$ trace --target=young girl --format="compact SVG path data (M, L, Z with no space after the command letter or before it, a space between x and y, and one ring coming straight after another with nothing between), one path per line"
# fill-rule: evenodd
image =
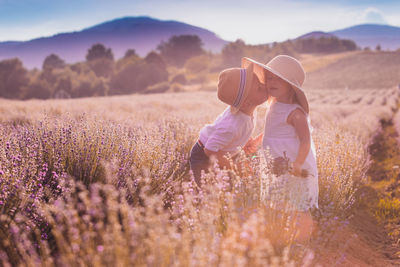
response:
M307 103L301 102L307 99L300 99L296 97L302 91L301 87L305 78L305 73L301 64L297 60L289 56L281 55L274 58L265 65L246 58L244 66L251 64L255 65L255 72L263 72L268 91L272 99L266 117L266 121L263 139L263 148L266 152L266 157L274 159L289 159L289 172L284 170L274 174L269 182L266 194L268 203L275 208L285 208L290 210L297 211L297 234L295 238L299 244L308 244L312 232L313 222L310 212L312 207L318 208L318 178L315 148L311 137ZM257 146L257 141L249 141L248 147Z

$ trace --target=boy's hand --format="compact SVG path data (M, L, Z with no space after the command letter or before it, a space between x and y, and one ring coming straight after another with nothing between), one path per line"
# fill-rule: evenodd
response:
M260 146L263 138L263 134L260 134L260 135L255 138L256 139L250 138L243 148L243 151L244 149L246 155L252 154L256 153Z

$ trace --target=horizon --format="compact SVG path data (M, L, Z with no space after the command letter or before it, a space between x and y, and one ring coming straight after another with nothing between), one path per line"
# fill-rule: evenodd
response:
M312 0L303 1L293 0L270 1L254 0L244 3L234 0L228 2L224 0L214 3L210 0L194 1L171 0L168 4L163 4L161 0L135 1L119 0L117 4L111 4L106 0L64 1L52 2L48 0L22 0L17 3L7 0L0 0L0 42L13 41L28 41L33 39L82 30L106 22L126 17L139 17L143 16L164 21L172 20L203 28L213 32L222 39L229 41L240 39L249 44L260 44L293 39L310 32L317 31L329 32L362 24L379 24L400 27L400 18L395 14L396 7L400 8L400 3L392 0L379 1L341 0L331 3ZM260 28L265 29L265 34L260 34ZM280 27L271 27L271 25L280 25ZM329 14L325 14L325 10L329 10ZM203 20L206 15L208 20ZM190 12L196 9L196 13ZM274 8L269 7L274 4Z

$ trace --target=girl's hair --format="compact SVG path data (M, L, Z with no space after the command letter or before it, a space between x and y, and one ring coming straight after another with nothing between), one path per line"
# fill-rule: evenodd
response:
M302 106L298 99L294 88L293 87L293 86L290 87L292 88L294 95L294 99L295 103L301 106Z

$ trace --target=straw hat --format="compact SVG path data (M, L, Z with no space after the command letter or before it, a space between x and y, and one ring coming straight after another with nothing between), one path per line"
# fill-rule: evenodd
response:
M219 75L218 90L218 98L223 102L231 106L231 111L234 113L238 112L241 106L248 95L252 86L253 78L253 64L250 63L246 65L246 68L231 68L223 70Z
M279 55L270 60L267 64L263 64L251 59L246 57L242 58L242 67L246 67L250 65L254 65L254 72L259 78L262 83L266 84L265 70L270 72L279 77L290 84L293 88L296 94L296 97L302 107L308 112L308 102L305 96L302 88L305 78L305 72L300 62L296 59L290 56L286 55Z

